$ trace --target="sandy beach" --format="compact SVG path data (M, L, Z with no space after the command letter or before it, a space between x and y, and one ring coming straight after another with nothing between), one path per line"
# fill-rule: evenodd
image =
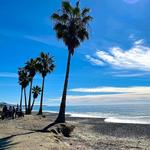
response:
M34 149L41 150L137 150L150 150L150 125L123 124L109 123L104 123L104 119L88 118L75 118L67 117L68 123L73 124L75 128L70 137L65 137L61 135L48 132L44 133L35 131L35 130L39 130L46 126L53 121L57 114L45 113L45 117L38 116L34 114L35 115L29 115L22 118L11 120L0 120L0 150L10 149L11 150L36 150Z

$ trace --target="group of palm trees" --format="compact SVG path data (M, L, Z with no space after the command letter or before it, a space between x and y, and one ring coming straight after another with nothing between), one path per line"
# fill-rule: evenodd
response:
M43 98L44 90L45 77L46 77L48 73L52 73L54 70L55 66L53 57L48 54L41 52L40 56L34 59L31 59L25 63L25 66L21 68L19 68L18 73L19 79L19 83L21 87L21 91L20 106L21 110L22 108L22 104L23 94L24 92L25 108L25 113L27 114L31 114L31 112L32 112L35 100L38 96L40 94L41 94L40 107L38 114L41 115L42 115ZM33 80L35 76L38 72L41 76L43 81L42 82L42 88L41 88L38 86L37 85L33 87ZM27 101L26 89L28 85L30 85L29 92L29 93L28 104ZM32 105L31 106L32 93L33 95Z
M61 9L57 12L52 14L51 19L53 20L54 24L54 30L56 33L57 38L63 40L64 44L67 46L68 50L68 58L67 63L66 74L64 83L64 87L62 97L60 108L58 115L54 123L63 123L65 122L65 118L66 100L68 83L71 59L74 54L75 50L75 48L79 47L82 42L87 39L89 39L89 33L88 31L89 23L92 19L92 17L88 14L90 13L90 9L89 8L85 8L81 9L80 6L80 1L78 0L75 5L76 6L72 6L69 1L65 0L63 0ZM30 114L33 107L31 107L31 100L32 82L36 72L39 72L42 76L43 80L41 97L40 107L39 114L42 114L43 95L44 87L44 81L47 74L53 72L53 71L55 67L53 57L49 57L49 55L42 53L41 53L40 57L34 60L32 59L26 63L26 66L20 69L19 70L19 82L21 86L21 94L24 90L26 112ZM30 88L28 106L27 108L26 92L26 88L29 83L30 83ZM38 86L36 89L34 87L33 94L36 90L37 94L34 95L34 100L40 92L41 90ZM20 103L22 104L22 97Z

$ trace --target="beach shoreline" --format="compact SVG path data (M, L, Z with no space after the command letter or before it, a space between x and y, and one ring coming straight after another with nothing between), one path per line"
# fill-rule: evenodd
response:
M79 149L84 150L93 150L97 149L102 150L107 150L111 149L116 150L125 150L130 149L134 150L139 149L143 149L150 150L150 125L136 124L114 123L108 123L104 122L104 118L92 118L74 117L66 116L67 123L72 124L76 127L73 132L69 138L58 135L51 133L45 133L35 132L35 130L39 130L43 128L54 121L58 113L44 113L44 117L35 115L37 114L34 111L33 115L27 115L23 118L20 118L12 120L0 120L0 150L8 147L13 150L20 150L20 146L22 150L33 150L38 149L43 150L55 150L53 149L75 150Z

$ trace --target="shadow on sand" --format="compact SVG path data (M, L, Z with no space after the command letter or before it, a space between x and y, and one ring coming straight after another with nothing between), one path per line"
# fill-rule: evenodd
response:
M7 150L11 148L15 145L19 144L19 142L14 143L13 141L12 143L12 138L16 136L30 134L35 132L26 132L28 133L17 134L9 136L4 138L0 138L0 150Z
M7 150L11 148L13 146L19 143L12 143L11 138L13 137L9 136L11 137L1 138L0 141L0 150Z

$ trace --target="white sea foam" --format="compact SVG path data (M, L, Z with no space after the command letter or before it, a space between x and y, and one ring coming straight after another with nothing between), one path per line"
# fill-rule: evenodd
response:
M87 118L103 118L97 115L92 115L86 114L74 113L69 114L72 116L70 117L74 117Z
M113 114L109 113L105 114L107 113L94 112L96 113L92 112L87 112L83 114L84 113L70 113L68 111L68 114L70 114L71 117L75 117L88 118L107 118L113 116L115 115ZM118 116L116 113L115 116Z
M109 122L110 124L110 122L113 123L123 123L138 124L150 124L150 116L140 116L138 117L119 117L121 118L113 117L109 117L104 120L105 122Z
M107 122L116 123L123 123L138 124L150 124L150 116L137 116L131 117L121 116L117 114L113 114L109 113L111 114L96 113L87 113L83 114L79 113L70 113L71 117L75 117L88 118L107 118L103 121Z

